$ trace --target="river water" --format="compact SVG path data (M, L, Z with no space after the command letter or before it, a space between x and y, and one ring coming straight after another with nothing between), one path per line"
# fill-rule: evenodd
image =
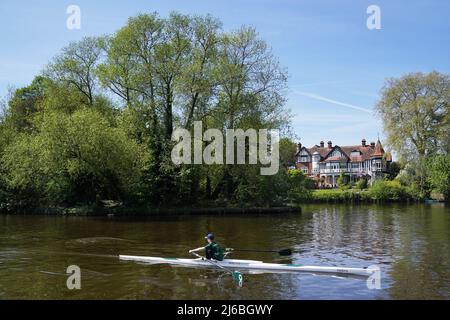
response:
M450 299L450 207L442 204L425 205L354 206L342 205L304 205L301 214L284 214L249 216L238 215L222 216L180 216L140 218L101 217L0 216L0 299L434 299ZM267 262L330 266L363 267L376 264L381 268L381 289L368 289L365 279L303 273L299 274L245 274L242 287L238 286L227 273L216 270L175 267L164 265L148 265L127 261L119 261L118 254L172 257L190 257L187 250L203 245L203 236L208 231L215 231L217 240L223 247L273 249L291 248L297 252L289 257L281 257L274 253L233 253L234 258L263 260ZM81 267L81 290L69 290L66 284L67 278L66 269L70 264Z

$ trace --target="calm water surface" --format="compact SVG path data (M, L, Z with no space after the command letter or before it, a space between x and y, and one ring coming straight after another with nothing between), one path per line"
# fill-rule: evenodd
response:
M275 299L450 299L450 206L437 205L384 206L362 206L320 205L303 206L302 214L247 216L199 216L155 217L143 219L129 218L50 217L44 216L0 216L0 299ZM226 247L273 249L291 248L297 251L292 257L282 257L269 253L234 253L234 258L263 260L268 262L316 265L361 267L376 264L382 268L381 290L369 290L364 279L334 277L329 275L297 274L244 274L245 282L240 288L225 273L215 270L186 268L163 265L148 265L118 260L118 254L176 257L189 257L188 249L202 246L205 231L214 231L220 244ZM70 265L78 265L81 269L81 290L67 290L65 269Z

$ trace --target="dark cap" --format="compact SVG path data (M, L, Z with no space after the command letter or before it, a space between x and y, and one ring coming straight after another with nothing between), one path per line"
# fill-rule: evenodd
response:
M214 239L214 234L212 233L208 233L205 237L205 239L215 240Z

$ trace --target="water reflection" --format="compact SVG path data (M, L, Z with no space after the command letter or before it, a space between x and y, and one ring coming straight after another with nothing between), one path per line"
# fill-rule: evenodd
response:
M450 299L450 209L442 205L343 206L339 205L304 205L302 214L248 216L236 215L231 216L159 217L143 219L23 216L0 216L0 299L16 298L29 299L227 299L405 299ZM196 269L158 265L147 265L118 261L117 254L175 257L189 257L188 250L203 244L203 235L208 231L216 232L218 242L227 247L270 249L292 248L296 252L290 257L282 257L275 254L233 252L233 258L261 260L267 262L319 265L365 267L376 263L382 267L382 290L368 290L364 280L311 274L245 274L243 288L236 286L230 276L218 270ZM72 263L82 268L82 291L69 291L66 287L65 269Z

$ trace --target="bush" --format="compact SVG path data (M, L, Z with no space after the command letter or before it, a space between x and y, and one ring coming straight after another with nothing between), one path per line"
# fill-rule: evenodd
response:
M120 129L111 126L99 112L93 110L81 109L70 115L59 112L49 113L41 118L39 124L39 132L33 135L21 134L6 148L1 160L2 167L4 171L2 178L5 185L8 189L13 191L18 200L22 199L40 204L75 203L81 202L92 203L99 199L110 199L121 200L134 193L140 177L142 162L145 157L143 150Z
M313 202L358 202L399 201L420 200L422 198L418 189L410 186L402 186L399 181L377 181L368 190L360 190L356 189L352 190L344 189L332 189L314 190L310 195L309 200ZM359 187L363 186L365 182L359 182Z
M360 190L367 189L367 180L363 178L357 181L355 187L356 185L356 188Z
M450 155L435 155L427 158L426 163L427 179L432 189L438 193L442 194L445 200L450 200Z
M345 202L360 201L361 197L360 193L352 190L332 189L323 189L321 190L314 190L311 195L311 200L315 202Z
M337 180L337 184L339 188L344 189L348 189L349 187L348 183L349 179L350 178L346 175L342 173L341 173Z
M408 191L407 187L401 185L399 181L394 180L392 181L377 181L370 187L368 191L372 199L377 200L392 201L413 199L414 198Z
M288 175L289 190L288 193L288 200L296 202L310 199L311 195L311 191L314 187L314 182L306 176L305 176L301 170L289 170L287 175Z
M225 199L226 205L235 205L243 207L256 206L278 206L283 204L290 189L289 178L286 172L281 170L276 175L259 175L258 168L249 166L247 166L245 172L242 173L239 182L235 191L231 193L229 198ZM239 170L239 167L234 169Z

